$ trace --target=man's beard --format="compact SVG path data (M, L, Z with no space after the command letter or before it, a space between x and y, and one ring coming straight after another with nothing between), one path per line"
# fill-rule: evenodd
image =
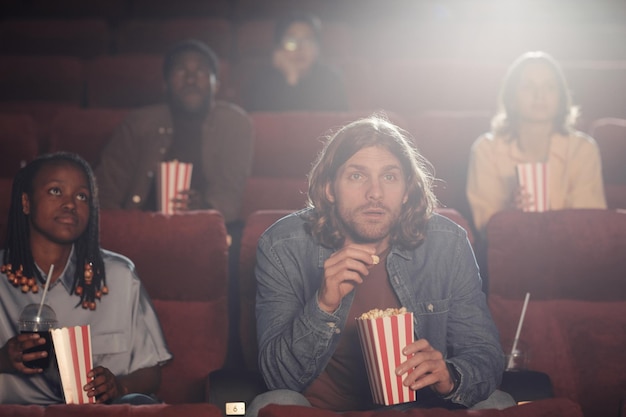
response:
M390 236L391 232L397 224L400 214L392 212L389 208L379 204L371 204L358 207L349 211L343 210L337 205L335 207L335 214L339 223L341 230L345 237L356 243L361 244L376 243L381 241ZM361 214L369 209L383 210L386 216L379 222L370 222L358 217L363 215Z

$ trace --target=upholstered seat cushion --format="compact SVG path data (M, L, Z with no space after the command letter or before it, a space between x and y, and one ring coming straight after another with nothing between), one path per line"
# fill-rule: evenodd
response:
M414 409L403 412L394 410L381 411L347 412L340 415L347 417L583 417L580 407L571 400L560 398L537 401L519 406L515 406L504 410L456 410L452 411L439 408L429 409ZM308 407L269 405L260 410L259 417L338 417L335 412Z

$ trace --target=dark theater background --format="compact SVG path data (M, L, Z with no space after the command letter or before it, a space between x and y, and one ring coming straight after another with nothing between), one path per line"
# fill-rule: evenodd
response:
M111 134L131 109L163 101L162 56L175 42L193 37L208 43L219 56L221 76L220 98L242 105L242 89L254 73L270 61L275 19L295 11L310 12L322 18L322 59L339 70L344 79L349 109L341 112L249 112L255 129L253 162L240 215L245 222L237 276L228 278L225 242L222 221L215 213L196 213L194 218L137 213L103 213L103 246L131 256L154 301L168 339L182 335L181 322L204 329L193 343L172 345L177 362L164 373L164 398L172 403L206 402L210 391L205 379L210 371L233 365L233 353L243 348L236 365L255 370L254 275L255 249L258 236L277 218L306 204L307 172L322 145L318 137L354 119L380 111L411 134L418 148L434 166L440 211L466 228L474 245L476 236L465 192L469 151L476 138L489 130L501 82L510 63L526 51L545 51L560 62L581 115L576 128L593 136L600 147L608 209L503 218L493 228L494 245L483 247L479 259L489 292L490 305L504 345L512 338L526 290L533 288L522 339L533 349L530 368L550 375L555 395L579 403L587 417L626 417L626 213L626 0L0 0L0 242L5 233L12 177L20 166L42 153L59 150L76 151L95 166ZM175 246L182 259L189 259L185 284L199 291L179 297L169 271L177 271L162 236ZM191 369L181 361L211 344L203 367Z

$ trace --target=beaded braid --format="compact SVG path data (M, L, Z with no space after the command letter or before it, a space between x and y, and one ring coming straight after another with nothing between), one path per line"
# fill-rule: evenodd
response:
M49 164L71 164L82 170L88 179L90 195L89 204L89 220L85 231L74 243L77 262L71 293L75 294L80 297L79 305L86 309L95 310L96 306L96 299L109 292L106 284L105 269L99 242L99 205L94 174L89 164L82 158L76 154L65 152L41 155L19 171L13 180L5 248L0 272L5 273L14 286L19 287L25 293L29 291L38 292L38 283L43 285L44 279L35 265L30 246L30 228L29 217L23 212L22 199L22 194L26 193L31 199L33 194L33 180L41 168Z

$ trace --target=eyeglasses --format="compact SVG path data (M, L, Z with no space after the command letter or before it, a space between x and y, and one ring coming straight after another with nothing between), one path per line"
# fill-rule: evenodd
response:
M311 38L305 38L287 37L283 39L282 44L283 49L292 52L302 48L311 48L317 46L317 42Z

